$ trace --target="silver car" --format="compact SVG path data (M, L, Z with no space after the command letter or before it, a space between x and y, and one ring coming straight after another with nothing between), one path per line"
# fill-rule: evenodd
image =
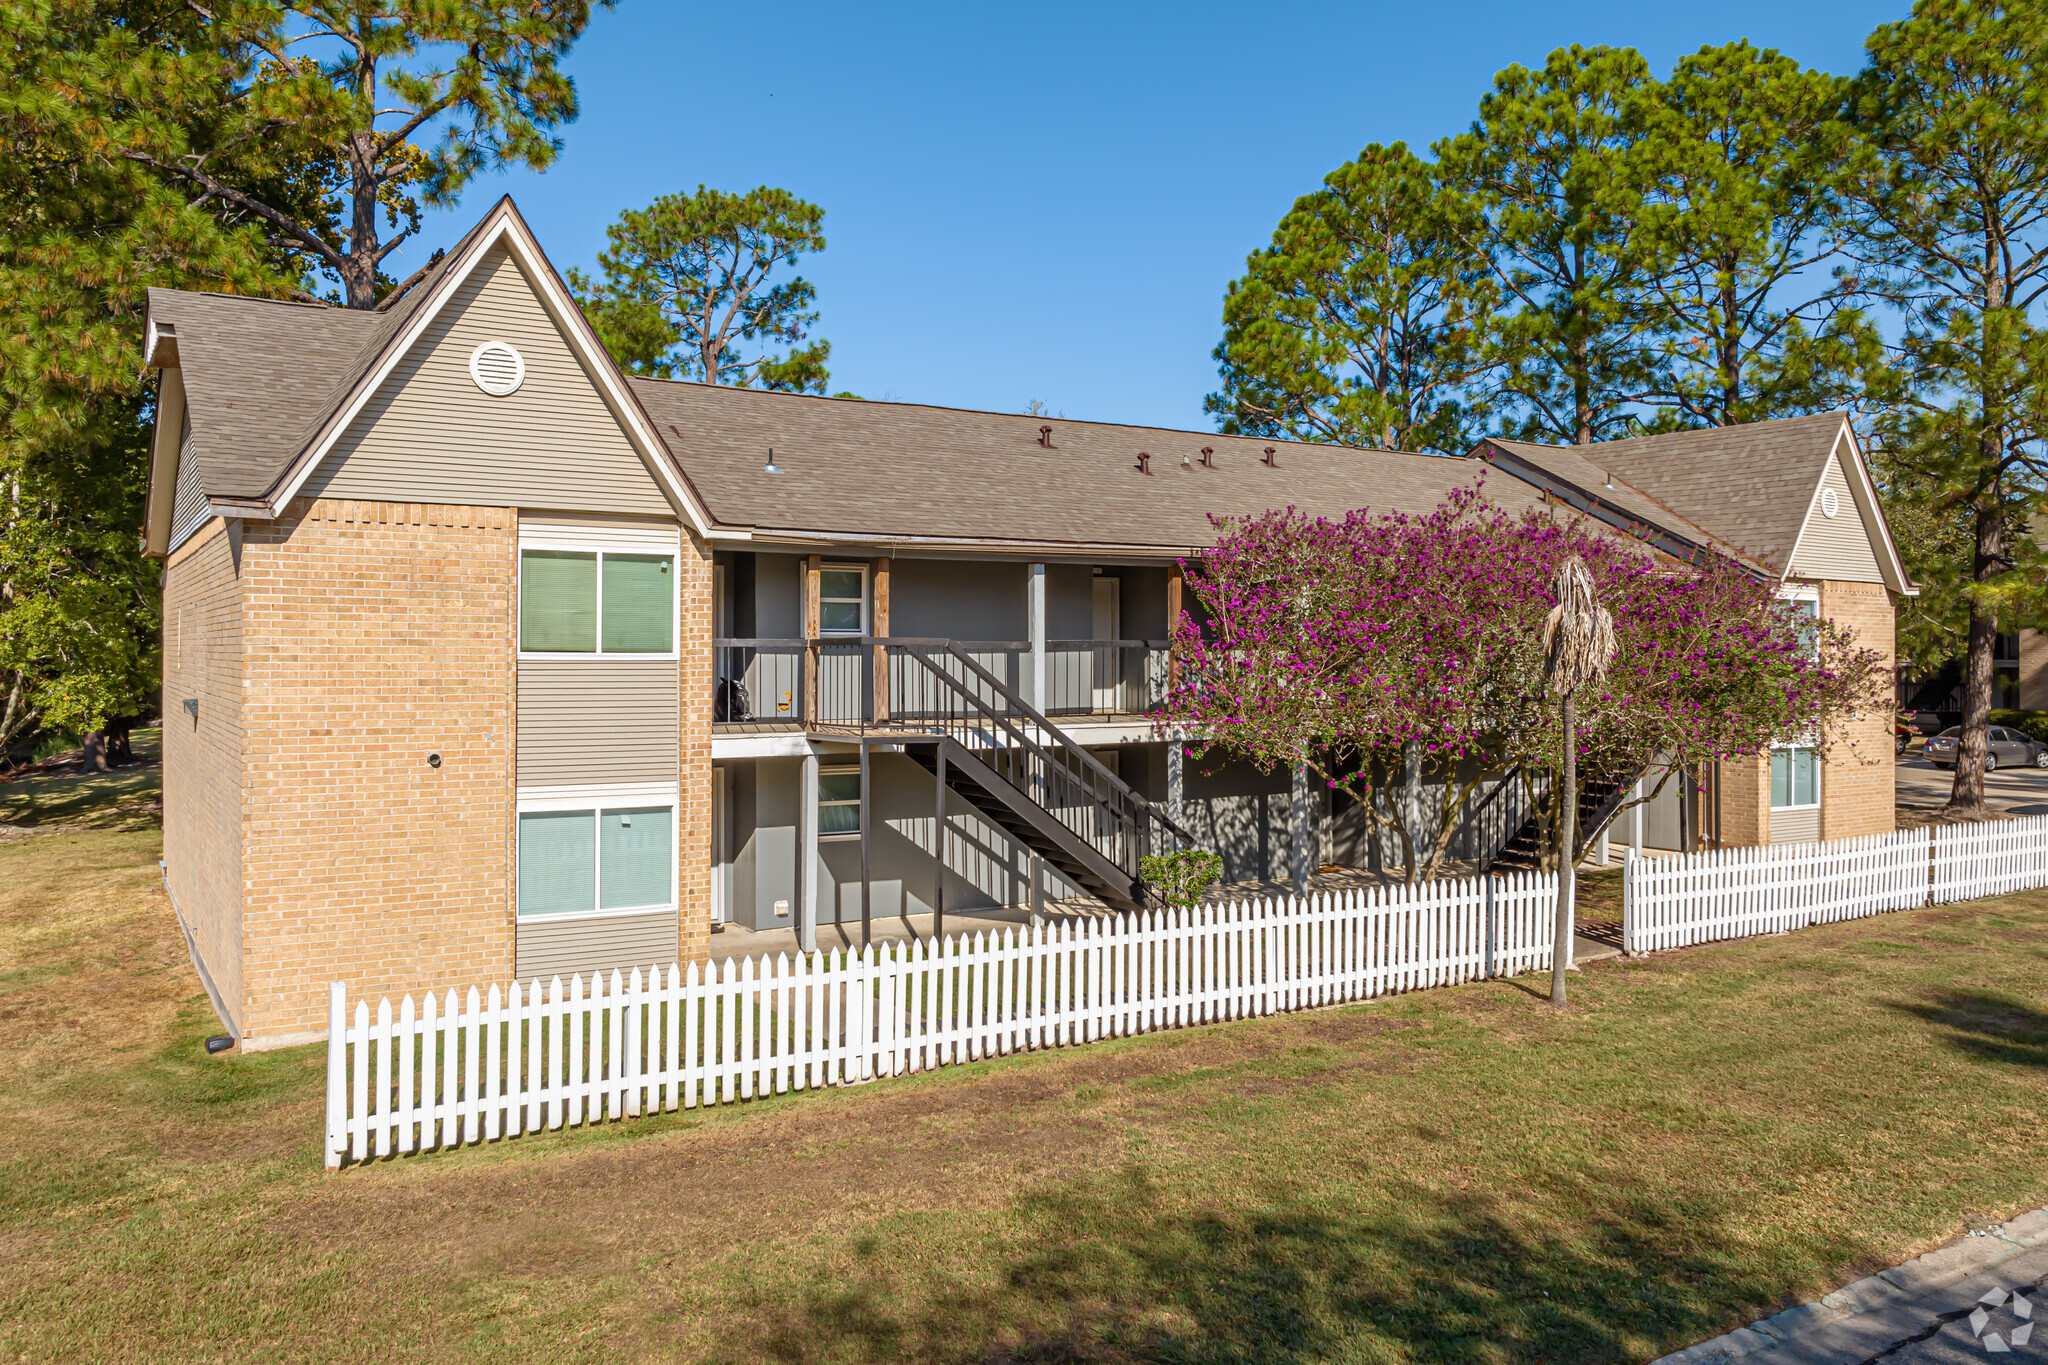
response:
M2030 765L2048 769L2048 745L2032 739L2021 732L2000 726L1989 726L1987 736L1986 771L1993 771L2002 766ZM1937 767L1951 767L1956 764L1962 729L1952 725L1927 741L1924 752L1927 759Z

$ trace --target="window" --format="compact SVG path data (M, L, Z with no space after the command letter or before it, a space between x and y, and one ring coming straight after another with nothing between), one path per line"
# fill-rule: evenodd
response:
M1771 804L1774 809L1818 806L1819 759L1815 749L1804 746L1774 748L1771 755Z
M542 549L521 551L520 610L520 650L529 653L578 653L667 654L673 652L675 599L673 555Z
M826 769L819 773L819 832L821 836L859 833L861 829L860 818L861 783L859 769Z
M820 570L819 628L821 634L842 634L861 635L865 633L865 590L867 569L863 566L828 566Z
M518 818L518 915L525 917L598 911L668 908L674 904L673 807L663 805L520 811Z
M1800 637L1805 644L1806 652L1817 658L1819 654L1819 642L1817 625L1819 618L1817 594L1810 596L1786 597L1781 599L1792 616Z

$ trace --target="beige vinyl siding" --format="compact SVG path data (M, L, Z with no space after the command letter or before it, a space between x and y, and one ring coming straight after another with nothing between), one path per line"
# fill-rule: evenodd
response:
M218 523L171 557L163 576L163 756L165 877L179 916L235 1030L241 1032L243 996L243 753L244 611L243 590L228 526ZM187 699L197 702L196 718L184 707Z
M193 457L196 441L188 417L182 426L178 467L175 485L170 533L175 536L190 527L205 507L206 501L200 480L197 461Z
M1883 577L1865 525L1838 457L1830 456L1820 488L1815 494L1790 567L1790 577L1879 584ZM1822 510L1822 492L1833 489L1840 503L1836 517L1828 518Z
M516 932L515 975L523 981L581 974L587 979L594 971L629 973L633 967L665 969L678 959L678 913L672 909L644 913L574 919L541 916L521 919Z
M492 506L519 506L673 517L671 506L508 252L499 249L480 262L345 432L302 491L316 497ZM495 397L478 390L468 370L474 348L491 339L509 342L525 360L525 381L511 396Z
M636 659L599 656L587 659L528 659L518 662L517 781L523 787L678 781L679 766L679 717L678 662L672 659Z
M1794 808L1775 808L1770 811L1770 843L1781 844L1818 841L1821 837L1821 807L1813 806Z

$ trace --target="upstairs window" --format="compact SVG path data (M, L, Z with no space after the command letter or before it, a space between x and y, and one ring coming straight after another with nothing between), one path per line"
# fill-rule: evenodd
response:
M829 566L821 569L819 576L819 629L821 635L861 635L865 633L865 604L866 568L862 566Z
M521 552L520 595L520 650L527 653L596 654L670 654L674 650L675 577L673 556L599 551L528 549Z

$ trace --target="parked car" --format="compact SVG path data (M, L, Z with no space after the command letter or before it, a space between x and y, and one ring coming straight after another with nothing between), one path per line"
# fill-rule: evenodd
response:
M2001 766L2029 765L2048 769L2048 745L2031 739L2018 731L2000 726L1990 726L1987 735L1986 769L1991 772ZM1951 767L1956 763L1962 730L1960 726L1951 726L1926 742L1925 755L1936 767Z

